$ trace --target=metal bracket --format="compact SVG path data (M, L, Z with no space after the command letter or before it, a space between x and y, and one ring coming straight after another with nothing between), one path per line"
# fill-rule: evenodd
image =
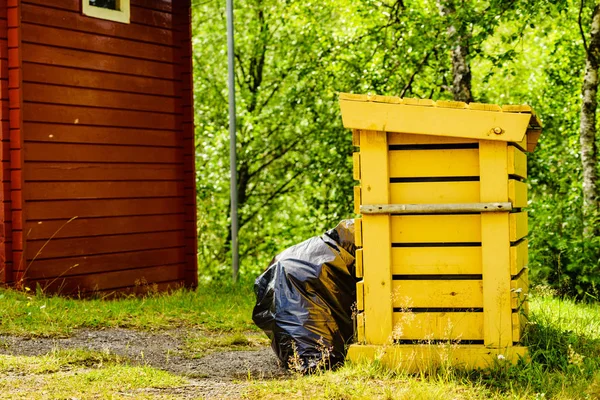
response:
M386 214L426 214L449 213L484 212L505 212L512 211L513 207L511 202L497 202L495 203L466 203L444 204L397 204L365 205L360 205L360 210L361 214L369 215Z

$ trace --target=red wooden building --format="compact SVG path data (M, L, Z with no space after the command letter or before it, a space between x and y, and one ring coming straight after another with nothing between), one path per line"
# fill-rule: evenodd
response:
M190 0L0 0L0 135L1 139L0 284L36 286L64 294L139 290L149 286L160 289L182 285L194 286L197 281L194 140L191 76Z

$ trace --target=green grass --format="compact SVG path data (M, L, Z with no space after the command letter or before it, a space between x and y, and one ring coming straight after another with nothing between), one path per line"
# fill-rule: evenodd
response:
M199 358L215 352L224 351L235 351L252 350L260 347L269 345L269 340L263 335L250 335L239 332L230 334L208 335L204 332L191 332L185 339L183 350L183 354L189 358Z
M195 291L179 290L170 294L154 293L141 298L131 297L113 300L91 299L71 299L28 292L23 293L11 290L0 289L0 334L8 334L35 337L66 336L80 328L127 328L145 330L157 330L181 327L200 327L205 330L232 332L238 331L257 330L251 319L251 313L255 300L251 285L247 283L237 285L203 284Z

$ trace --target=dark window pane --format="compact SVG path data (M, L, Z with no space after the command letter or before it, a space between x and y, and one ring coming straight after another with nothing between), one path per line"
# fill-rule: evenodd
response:
M92 6L100 7L115 10L117 10L116 0L89 0L89 4Z

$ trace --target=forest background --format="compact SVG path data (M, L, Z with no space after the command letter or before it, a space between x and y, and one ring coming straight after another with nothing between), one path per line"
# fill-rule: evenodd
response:
M550 285L561 293L598 300L600 287L600 246L598 208L598 135L596 131L596 96L600 50L600 7L593 1L554 0L383 0L236 0L235 6L238 184L240 212L240 254L242 279L255 277L266 267L273 256L287 247L334 227L341 219L353 217L352 132L343 128L338 103L338 92L364 93L485 103L531 105L544 122L544 130L536 151L528 156L530 273L534 284ZM200 279L230 280L229 155L226 28L225 11L220 0L196 0L193 6L194 84L197 132L196 136Z

